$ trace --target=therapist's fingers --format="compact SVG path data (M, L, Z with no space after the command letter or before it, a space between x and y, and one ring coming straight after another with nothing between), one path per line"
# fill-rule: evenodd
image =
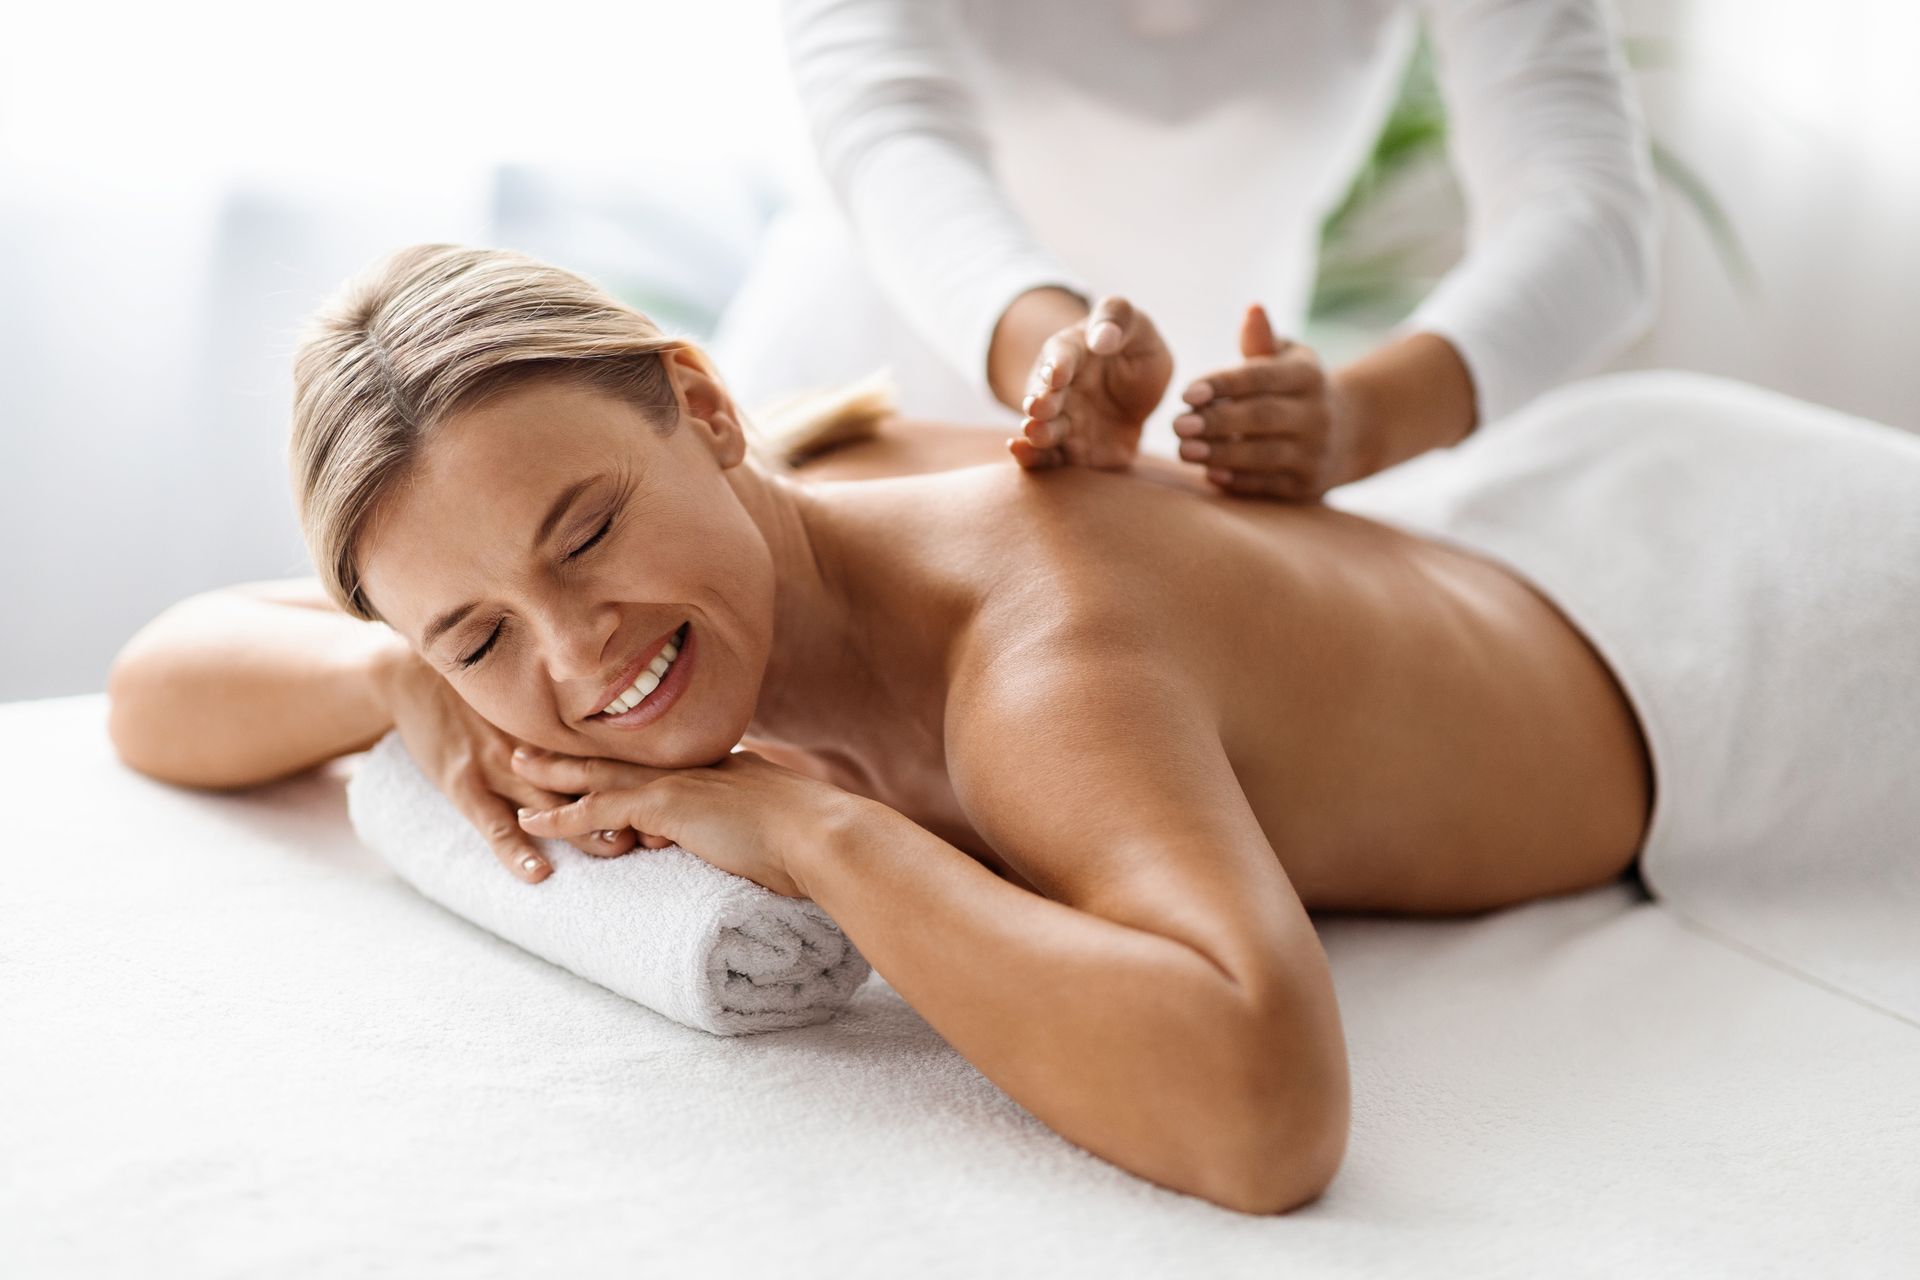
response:
M1057 415L1074 378L1080 371L1086 359L1083 336L1077 329L1051 336L1043 345L1028 383L1028 391L1021 408L1029 418L1042 421Z
M1303 478L1312 473L1314 455L1303 441L1291 436L1267 436L1235 440L1213 441L1190 439L1181 441L1178 447L1179 458L1186 461L1205 463L1209 468L1259 473L1288 471L1296 473Z
M1050 448L1062 445L1071 434L1073 425L1067 409L1071 397L1068 391L1053 392L1053 399L1046 405L1044 414L1031 414L1021 423L1021 436L1038 448Z
M1122 297L1109 295L1100 299L1091 310L1085 324L1088 350L1097 355L1114 355L1122 350L1138 324L1138 314L1129 301Z
M1325 398L1306 396L1269 396L1263 395L1230 400L1217 400L1178 415L1171 426L1178 437L1212 440L1249 436L1284 435L1316 439L1324 438L1331 426L1330 410Z
M1318 500L1319 488L1296 473L1288 471L1248 472L1209 468L1206 473L1207 479L1231 495L1294 502L1308 502Z
M1116 433L1112 424L1101 420L1079 421L1079 416L1093 411L1089 406L1070 403L1061 416L1044 425L1051 429L1055 450L1064 464L1103 470L1123 470L1130 467L1136 450L1137 431L1125 439Z
M1325 372L1316 355L1309 348L1289 343L1281 354L1254 358L1241 365L1211 371L1194 380L1183 393L1182 398L1189 405L1203 405L1219 397L1242 397L1259 394L1315 394L1325 386Z
M1056 447L1043 448L1035 445L1028 439L1010 437L1007 442L1010 453L1021 466L1028 469L1043 469L1064 464L1066 460L1063 451Z

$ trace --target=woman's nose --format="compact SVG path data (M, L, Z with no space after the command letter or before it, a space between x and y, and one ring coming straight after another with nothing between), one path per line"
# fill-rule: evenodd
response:
M550 676L556 683L595 678L604 674L608 658L607 647L618 627L618 613L610 603L568 607L565 602L557 602L542 614L546 660Z

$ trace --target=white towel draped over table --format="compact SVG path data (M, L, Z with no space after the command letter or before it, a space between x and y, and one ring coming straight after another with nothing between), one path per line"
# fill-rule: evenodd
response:
M1799 971L1920 1024L1920 437L1740 383L1691 374L1639 372L1572 384L1461 444L1332 494L1332 504L1454 543L1512 567L1566 614L1614 670L1648 734L1658 795L1640 869L1653 894L1670 908Z
M776 1034L721 1038L676 1023L466 924L407 887L350 829L343 792L353 761L234 795L193 792L143 779L111 758L104 696L0 705L0 777L9 786L0 903L0 1274L66 1280L388 1280L760 1274L857 1280L1164 1280L1168 1277L1474 1280L1913 1279L1920 1256L1920 1030L1723 944L1623 884L1474 916L1430 920L1331 916L1317 920L1335 982L1353 1075L1353 1131L1343 1167L1324 1199L1289 1216L1255 1219L1152 1185L1061 1140L974 1069L876 973L833 1020Z

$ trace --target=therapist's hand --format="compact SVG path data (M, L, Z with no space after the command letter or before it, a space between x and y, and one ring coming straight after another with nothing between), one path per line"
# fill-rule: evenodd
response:
M546 808L572 801L574 795L542 786L515 771L511 757L521 741L500 730L473 710L438 672L409 650L395 652L375 678L381 697L409 753L427 778L480 833L506 870L522 881L535 884L551 874L552 866L517 821L516 809L525 806ZM626 853L636 845L636 832L620 828L609 841L590 831L568 835L568 842L588 854L605 857Z
M1163 397L1173 372L1173 357L1150 318L1122 297L1100 298L1085 320L1063 327L1044 342L1028 379L1021 436L1009 440L1009 450L1022 466L1032 469L1061 465L1081 465L1102 469L1126 469L1136 457L1143 425Z
M1369 474L1374 468L1364 458L1362 418L1310 348L1276 338L1264 309L1256 304L1245 313L1240 339L1243 363L1198 377L1182 394L1190 408L1173 422L1180 458L1205 466L1207 479L1230 494L1303 502L1318 500L1328 489Z

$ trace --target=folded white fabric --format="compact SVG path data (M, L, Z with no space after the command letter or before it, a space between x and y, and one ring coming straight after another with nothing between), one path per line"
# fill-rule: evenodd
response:
M725 1037L827 1022L845 1007L872 969L853 944L817 903L782 896L674 846L606 859L591 857L556 839L539 842L555 871L541 884L525 884L503 868L479 832L426 777L393 730L360 759L346 790L350 820L359 838L425 897L505 940L678 1022Z
M1454 543L1503 563L1536 585L1603 655L1641 718L1651 753L1657 794L1640 870L1662 904L1783 964L1920 1023L1920 441L1919 437L1740 383L1685 373L1631 373L1573 384L1448 449L1336 492L1334 504Z

